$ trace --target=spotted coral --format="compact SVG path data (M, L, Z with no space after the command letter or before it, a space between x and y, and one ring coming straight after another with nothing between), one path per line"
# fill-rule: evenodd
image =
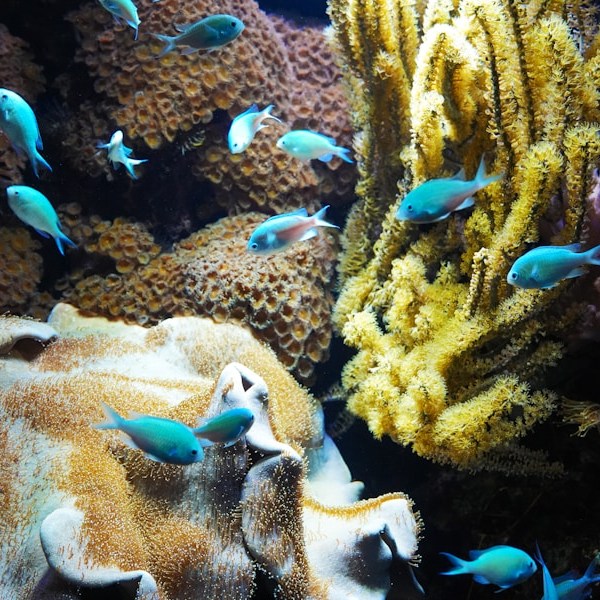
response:
M71 589L117 586L122 597L155 600L198 598L244 600L261 591L256 569L262 568L276 585L277 598L325 600L349 594L372 600L383 600L390 588L391 559L408 562L414 559L419 525L408 498L398 493L334 508L304 494L306 471L302 456L307 446L316 446L320 433L313 413L315 404L277 362L273 354L241 328L196 318L171 319L152 329L80 317L72 307L58 305L48 325L38 331L27 322L0 317L0 348L13 348L11 356L0 356L0 444L5 459L0 463L3 518L0 528L0 594L4 597L67 598ZM256 421L244 439L230 448L209 447L203 462L185 467L150 462L109 434L89 427L101 417L100 401L108 402L120 411L132 409L175 418L191 425L201 415L212 415L239 405L252 409ZM24 332L44 342L58 332L58 340L26 357L20 354ZM345 564L338 574L325 567Z

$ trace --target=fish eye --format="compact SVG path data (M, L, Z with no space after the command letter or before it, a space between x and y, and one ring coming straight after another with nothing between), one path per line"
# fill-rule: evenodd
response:
M196 451L195 449L191 451L191 454L195 456L196 454L197 456L197 449Z
M511 279L514 280L518 279L518 274L519 273L513 272L511 274Z
M14 191L14 195L17 196L19 195L19 192L18 191Z
M250 246L252 249L256 249L258 248L258 244L255 242L250 245Z
M408 204L410 205L407 205L406 209L410 212L414 211L413 210L413 208L412 204Z
M233 28L237 27L236 26L236 23L237 22L233 21L230 23Z
M237 147L238 145L238 143L236 142L232 144L234 145L232 146Z
M3 94L2 97L3 101L4 100L8 99L8 95L7 94Z

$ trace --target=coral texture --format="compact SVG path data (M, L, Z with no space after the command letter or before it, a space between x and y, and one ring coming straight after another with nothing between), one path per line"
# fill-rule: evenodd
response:
M183 315L204 315L212 317L216 322L235 321L247 324L259 338L270 345L282 363L304 381L310 380L315 364L327 358L331 332L330 314L333 304L331 290L336 246L331 235L325 233L310 241L297 244L287 252L267 257L257 257L248 253L245 247L251 232L265 218L255 213L225 218L178 243L172 252L153 258L155 248L148 233L142 227L117 221L111 225L101 222L94 225L93 230L101 233L88 238L84 245L91 252L102 252L113 257L120 275L113 273L104 278L96 273L77 282L66 295L69 301L87 311L145 324L153 324L168 316ZM76 232L68 231L68 220L65 229L79 242Z
M33 62L32 55L28 49L28 44L23 40L10 34L7 27L0 23L0 85L18 93L22 96L31 104L44 89L45 80L40 67ZM17 155L11 147L7 136L0 132L0 177L11 183L20 183L22 179L22 173L25 167L25 158Z
M272 21L252 0L226 0L219 5L219 11L240 17L247 27L238 39L218 50L183 55L176 49L158 60L161 44L150 33L174 33L174 23L192 23L214 12L214 4L206 0L191 3L181 0L164 0L159 3L143 3L139 8L141 22L139 41L134 41L128 30L115 27L109 14L94 3L88 3L69 15L82 40L76 57L85 63L94 81L94 89L101 99L83 104L68 128L65 146L73 162L95 174L106 169L104 157L95 152L89 140L108 138L112 128L122 128L128 140L142 141L151 149L158 149L177 140L192 165L192 171L199 179L216 184L216 200L232 212L257 208L270 212L278 212L305 205L312 209L321 204L320 196L326 196L329 201L350 196L354 181L354 169L336 159L329 164L305 165L275 147L276 138L287 128L311 127L337 137L341 145L350 143L351 131L340 75L322 30L311 28L304 31L278 19ZM231 155L225 142L229 120L253 103L263 106L275 104L275 114L284 120L285 125L271 124L243 155Z
M397 1L385 4L332 0L330 8L360 130L355 143L361 159L360 202L354 207L346 228L341 273L342 290L334 317L345 341L359 352L345 367L343 381L350 394L349 409L365 419L376 436L388 435L424 456L468 468L485 467L487 453L516 439L553 411L556 396L541 388L539 375L562 355L559 335L578 319L579 306L562 300L574 282L571 278L550 291L511 288L505 280L511 264L533 244L585 242L584 220L593 167L600 158L598 129L600 90L600 56L597 36L589 45L591 31L574 31L562 15L579 10L579 23L590 23L582 5L525 3L510 0L430 2L422 14L414 4ZM473 211L455 214L440 223L424 227L395 219L395 211L406 192L426 180L451 175L463 165L470 176L484 155L488 172L503 173L503 180L478 193Z
M48 325L0 317L0 348L11 353L0 358L0 442L5 459L0 464L3 517L0 527L0 592L3 597L54 600L78 597L79 589L118 585L120 597L147 600L249 598L261 588L255 577L258 567L268 574L278 598L294 600L351 597L383 600L389 590L391 561L409 562L415 557L418 527L409 499L397 493L332 508L305 493L304 448L317 446L321 433L312 399L297 385L268 349L239 327L196 318L174 318L150 329L97 318L81 318L71 306L57 305ZM114 433L93 429L90 424L101 419L100 400L125 413L128 409L175 418L191 425L202 415L213 415L241 405L254 411L256 421L244 439L229 448L209 447L203 462L185 467L154 463L123 444ZM57 332L57 340L33 354L23 355L24 334L46 342ZM311 455L317 465L339 460L329 448L321 458ZM349 481L336 481L329 488L339 488L344 499ZM346 565L345 569L327 570L333 564Z

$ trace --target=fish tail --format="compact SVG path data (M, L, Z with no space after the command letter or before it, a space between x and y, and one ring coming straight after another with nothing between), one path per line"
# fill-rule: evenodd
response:
M343 147L337 146L335 150L336 150L336 155L344 161L352 164L354 161L349 157L350 151L349 149Z
M52 173L52 168L49 164L36 149L32 154L32 168L35 176L39 178L38 164L45 168Z
M339 228L338 226L328 222L324 220L325 214L330 205L326 205L323 207L313 215L314 223L315 226L322 226L326 227Z
M127 171L133 179L138 179L138 175L136 175L134 171L134 167L147 161L149 159L127 159L124 163L125 167Z
M453 555L449 553L444 552L440 552L441 555L446 557L452 564L453 568L439 574L446 575L450 575L469 574L468 562Z
M599 564L600 560L600 555L597 555L590 563L583 576L583 577L587 582L588 585L600 581L600 573L596 573L596 568Z
M123 421L122 417L111 407L105 403L101 401L101 406L103 410L106 420L91 426L97 429L119 429Z
M78 246L60 230L54 238L57 246L60 253L64 256L64 250L63 243L69 246L74 247Z
M600 265L600 245L599 245L592 248L586 252L586 263L594 265Z
M175 49L176 45L175 40L175 36L168 36L168 35L152 33L153 36L165 44L162 50L157 56L156 58L160 58L162 57L171 51Z
M282 123L281 119L278 118L272 115L271 112L275 106L276 105L273 104L269 105L262 111L264 116L263 115L263 119L269 118L274 120L280 123Z
M494 175L487 175L485 167L485 158L483 155L482 157L476 173L474 181L478 188L481 189L492 183L501 179L505 175L502 173Z

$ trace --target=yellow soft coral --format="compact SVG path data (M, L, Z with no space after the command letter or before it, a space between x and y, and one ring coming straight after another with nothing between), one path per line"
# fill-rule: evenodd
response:
M424 13L418 3L395 0L384 4L354 0L331 0L330 10L356 115L360 174L359 199L347 222L341 266L341 290L334 321L347 343L359 352L344 368L343 383L350 394L348 408L366 420L376 436L388 435L426 457L471 469L484 464L485 453L502 449L552 412L555 400L553 393L540 389L539 373L559 359L562 348L555 335L577 319L577 307L557 308L557 300L572 281L550 291L516 290L507 284L506 275L511 263L534 243L566 244L581 240L586 199L591 187L592 168L600 157L598 43L587 30L575 35L568 19L589 24L585 3L521 3L510 0L429 2ZM427 179L451 175L462 164L470 175L483 156L490 172L504 173L502 181L478 193L474 209L427 227L399 222L394 214L405 193ZM402 21L408 34L398 41L397 24ZM540 224L545 221L553 234L542 234Z

